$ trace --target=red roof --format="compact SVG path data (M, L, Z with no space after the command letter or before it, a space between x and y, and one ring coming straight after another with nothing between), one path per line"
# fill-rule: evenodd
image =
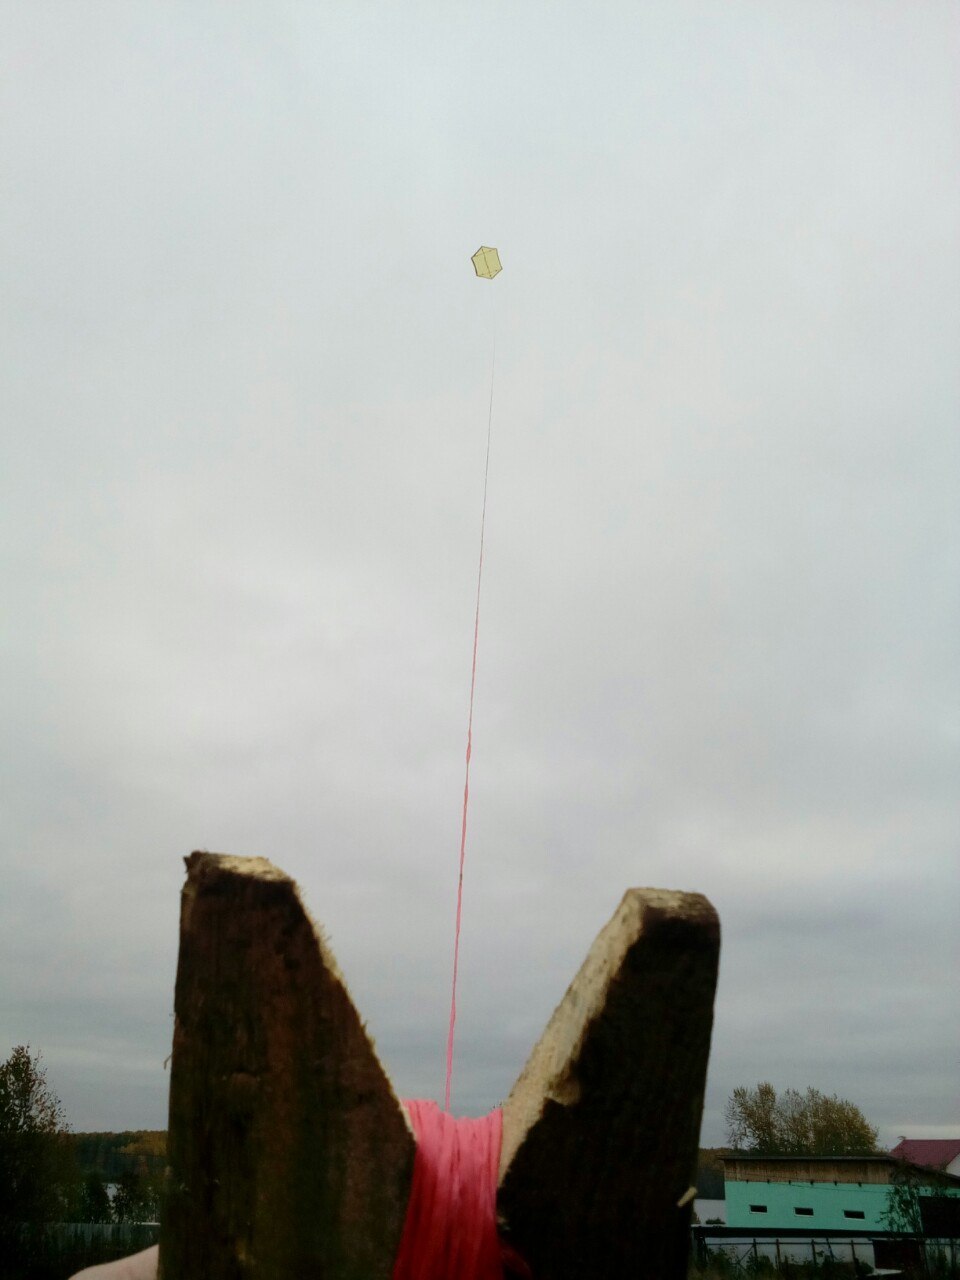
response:
M910 1139L904 1138L889 1152L892 1157L903 1160L915 1165L943 1170L955 1158L960 1155L960 1138L944 1139Z

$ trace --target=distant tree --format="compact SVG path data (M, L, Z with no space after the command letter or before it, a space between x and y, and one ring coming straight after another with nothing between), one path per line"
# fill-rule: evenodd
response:
M80 1193L77 1218L82 1222L106 1223L113 1220L110 1197L105 1183L98 1173L91 1171L84 1179Z
M917 1170L912 1166L905 1163L894 1170L884 1210L880 1217L888 1229L892 1234L905 1235L921 1234L922 1230L922 1221L920 1207L920 1193L921 1181Z
M951 1194L954 1189L954 1180L942 1170L918 1167L905 1161L897 1161L893 1172L884 1210L881 1217L890 1234L904 1236L929 1235L945 1238L954 1236L958 1204ZM931 1221L925 1221L927 1215L939 1217L943 1210L947 1210L949 1220L938 1227Z
M121 1174L136 1167L140 1158L144 1159L151 1170L163 1172L165 1165L166 1132L162 1131L126 1131L122 1132L94 1132L71 1134L80 1167L84 1174L94 1171L100 1174L108 1184L117 1182Z
M166 1133L161 1131L142 1131L137 1133L134 1140L119 1149L119 1154L131 1159L139 1177L146 1215L143 1221L154 1221L159 1219L160 1205L165 1180L166 1162Z
M123 1173L117 1183L112 1206L114 1218L119 1222L140 1223L155 1221L159 1210L157 1187L146 1169L142 1166L138 1169Z
M781 1125L778 1113L778 1102L776 1092L769 1082L760 1082L754 1090L743 1087L735 1088L725 1107L725 1118L727 1125L727 1141L736 1149L757 1150L774 1153L782 1148Z
M144 1130L136 1132L131 1142L119 1147L119 1152L124 1155L129 1155L144 1159L149 1163L157 1162L161 1165L165 1164L166 1146L166 1131L148 1131Z
M735 1149L767 1154L828 1155L874 1154L878 1151L877 1130L871 1126L856 1105L835 1095L828 1097L815 1088L807 1088L805 1092L787 1088L779 1097L770 1082L760 1082L755 1088L737 1087L724 1108L728 1140Z
M40 1238L48 1224L65 1216L76 1192L77 1170L68 1141L62 1104L47 1084L39 1053L32 1056L28 1046L17 1046L0 1068L0 1258L19 1257L26 1241Z

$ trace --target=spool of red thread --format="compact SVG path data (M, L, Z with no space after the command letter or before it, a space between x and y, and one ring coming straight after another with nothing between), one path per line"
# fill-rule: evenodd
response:
M500 1243L496 1217L496 1198L502 1131L502 1114L499 1109L481 1118L455 1118L429 1100L404 1101L417 1141L412 1183L405 1224L391 1280L504 1280L505 1268L513 1276L530 1277L530 1272L512 1249Z

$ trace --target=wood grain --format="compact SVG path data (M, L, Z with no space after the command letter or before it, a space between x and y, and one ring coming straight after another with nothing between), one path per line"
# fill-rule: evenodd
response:
M390 1276L404 1220L415 1146L411 1128L361 1023L333 957L303 907L295 883L267 861L196 852L187 859L187 881L183 891L170 1094L168 1191L161 1224L160 1275L175 1280L384 1280Z
M682 1280L686 1275L692 1195L712 1020L719 951L719 923L712 907L702 895L633 888L599 936L504 1104L504 1137L498 1207L503 1233L530 1265L536 1280L608 1280L612 1277Z

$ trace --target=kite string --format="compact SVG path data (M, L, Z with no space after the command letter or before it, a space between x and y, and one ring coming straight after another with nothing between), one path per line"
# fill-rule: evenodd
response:
M469 778L472 749L472 727L477 661L480 604L483 566L485 525L489 468L496 350L496 329L494 324L493 334L482 508L471 675L465 767L465 779L463 800L456 911L451 997L446 1056L445 1102L444 1109L450 1111L456 1015L456 1002L462 910L463 885L469 793Z

